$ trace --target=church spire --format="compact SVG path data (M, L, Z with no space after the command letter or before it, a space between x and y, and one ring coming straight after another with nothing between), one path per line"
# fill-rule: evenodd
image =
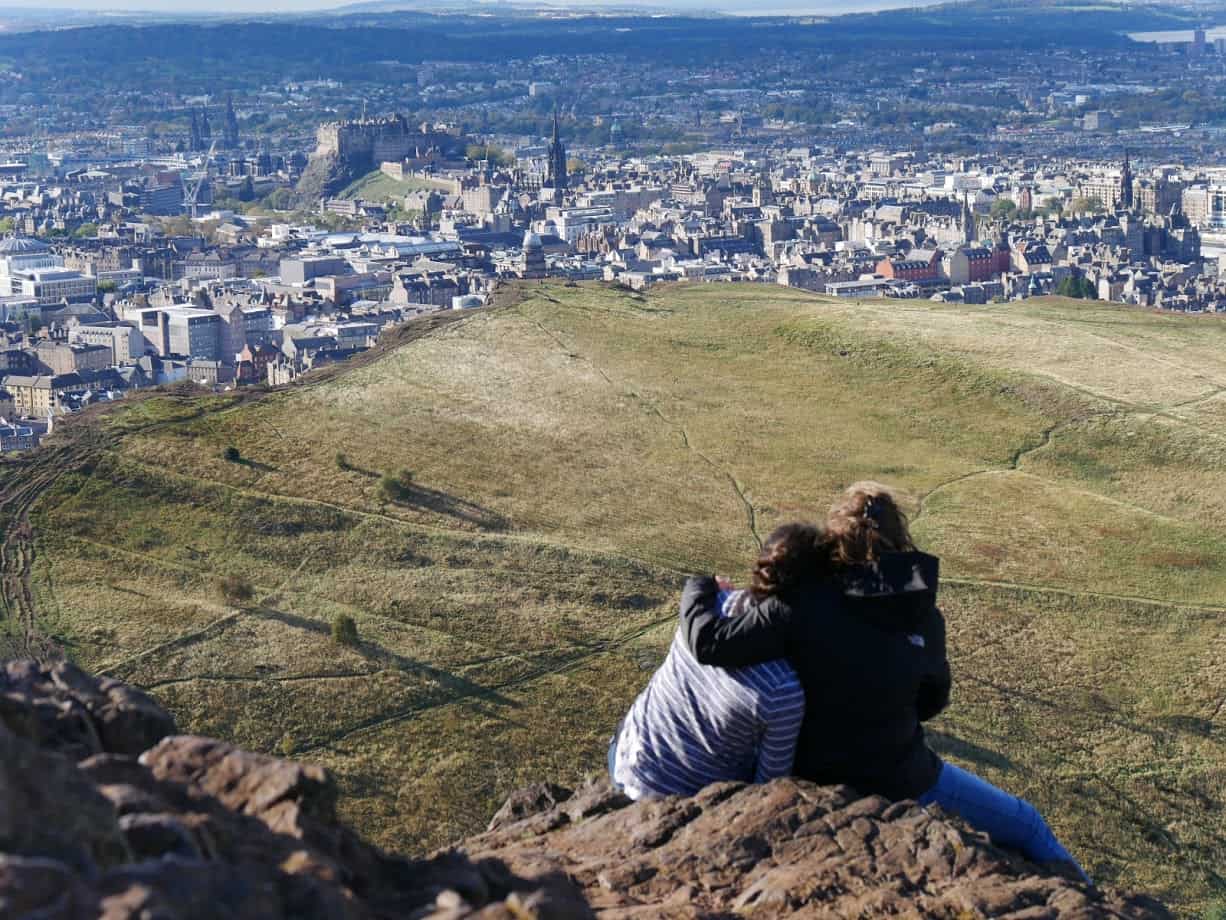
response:
M239 127L231 93L227 95L223 126L223 140L227 149L236 149L239 145Z
M553 116L553 129L552 138L548 151L547 185L559 192L567 188L567 159L565 149L560 136L560 127L558 110L555 104Z
M969 246L974 244L977 235L974 216L969 204L968 197L965 193L962 202L962 208L960 222L965 244Z

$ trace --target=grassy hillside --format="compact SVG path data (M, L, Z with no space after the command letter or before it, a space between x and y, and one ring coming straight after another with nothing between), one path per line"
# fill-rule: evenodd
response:
M450 186L447 182L411 177L400 181L379 170L375 170L350 184L339 193L338 197L345 199L360 199L377 202L390 202L402 199L410 192L433 189L447 191Z
M87 421L54 459L60 474L35 502L22 488L38 466L6 467L0 506L18 517L29 502L35 544L29 605L17 591L23 554L6 552L6 598L85 664L150 688L191 729L325 763L343 779L346 812L380 843L407 850L442 844L481 826L511 787L545 777L564 782L603 765L607 735L668 647L682 574L718 570L742 577L759 540L777 521L822 513L838 489L857 478L883 478L908 494L921 544L942 556L956 694L933 734L941 752L1036 802L1098 880L1144 888L1195 912L1226 895L1226 369L1226 325L1213 318L1171 317L1064 301L983 307L905 303L836 303L770 286L680 286L642 295L596 286L531 285L517 304L468 314L351 371L265 396L144 399ZM217 589L223 575L250 582L256 597L236 608ZM342 613L357 621L359 646L336 646L330 624ZM404 484L392 500L380 483L389 471ZM243 463L223 460L226 445L239 447Z

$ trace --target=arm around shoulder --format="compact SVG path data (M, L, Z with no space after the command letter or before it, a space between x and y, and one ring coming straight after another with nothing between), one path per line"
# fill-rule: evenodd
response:
M681 631L685 644L700 663L725 667L740 667L784 657L786 653L786 635L791 617L791 610L773 598L746 604L737 615L726 618L719 617L716 582L710 577L693 577L687 581L681 604Z

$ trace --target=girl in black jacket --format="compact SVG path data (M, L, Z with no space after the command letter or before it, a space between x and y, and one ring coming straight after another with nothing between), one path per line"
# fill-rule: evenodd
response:
M793 768L797 776L824 784L848 783L864 793L939 804L990 835L997 843L1014 847L1039 863L1065 864L1087 877L1032 805L941 759L927 745L921 723L934 717L948 705L951 680L945 645L945 620L936 605L939 560L914 549L905 516L885 486L862 482L851 487L829 515L821 546L837 573L833 578L816 579L802 590L755 597L736 618L719 618L716 597L722 583L711 577L688 579L682 601L682 635L699 663L735 668L783 657L790 658L805 688L806 711ZM770 557L765 553L756 566L755 580L769 579Z

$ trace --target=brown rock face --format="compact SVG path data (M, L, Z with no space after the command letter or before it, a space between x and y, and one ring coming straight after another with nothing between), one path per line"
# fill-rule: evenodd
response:
M173 719L144 694L118 682L96 679L65 663L47 669L29 662L9 662L0 673L0 918L158 920L309 918L588 917L592 914L574 885L559 876L519 877L497 860L474 861L453 852L418 862L389 856L369 846L335 819L335 785L322 769L242 751L212 739L174 735Z
M602 780L553 805L542 791L519 796L514 814L499 814L487 832L466 842L464 850L475 859L495 855L519 874L561 872L578 882L602 918L781 917L860 918L886 916L953 918L1165 918L1171 915L1152 898L1088 892L1083 884L1046 873L1016 856L997 849L955 822L933 815L910 802L892 803L879 797L860 798L849 787L824 787L788 779L761 785L730 783L710 787L694 798L631 803ZM526 814L533 799L542 804L536 814Z
M147 696L118 682L96 679L64 663L47 669L29 662L10 662L0 673L0 917L48 920L194 920L198 918L408 918L512 920L601 917L870 917L1157 918L1169 916L1160 905L1146 898L1091 894L1077 883L1049 875L916 806L788 780L757 787L724 783L693 798L632 803L600 781L574 791L546 784L513 795L484 833L455 850L421 861L389 856L367 845L335 818L335 785L321 768L246 752L217 740L174 735L173 720Z

